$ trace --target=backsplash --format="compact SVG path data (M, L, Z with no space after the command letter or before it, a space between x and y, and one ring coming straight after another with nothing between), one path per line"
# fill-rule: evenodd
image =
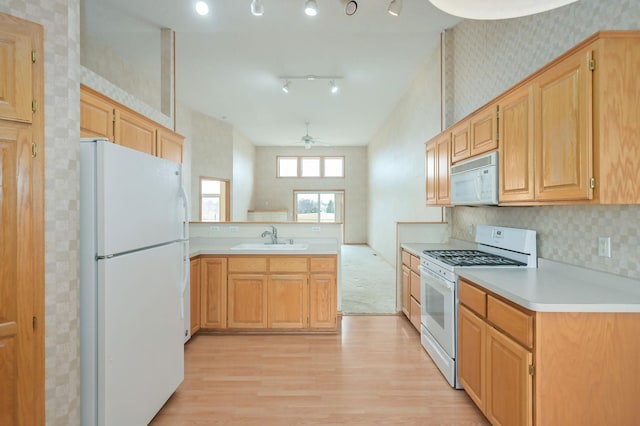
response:
M635 205L627 206L583 206L502 207L455 207L447 210L448 216L452 219L451 238L472 241L477 224L484 224L533 229L537 232L537 245L538 257L625 276L640 280L640 206ZM611 258L599 257L597 253L597 237L611 237Z

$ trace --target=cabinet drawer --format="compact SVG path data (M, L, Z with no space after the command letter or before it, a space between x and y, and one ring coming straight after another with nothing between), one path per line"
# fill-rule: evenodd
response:
M269 263L269 272L279 272L283 273L296 272L302 272L306 273L308 270L308 258L304 257L271 257Z
M310 272L315 273L332 273L336 271L336 258L310 258Z
M409 267L411 266L411 256L409 252L403 250L402 253L402 264L403 264Z
M459 301L477 314L484 318L486 317L486 306L487 294L483 291L461 279L459 282Z
M510 305L488 294L487 299L487 319L497 327L509 335L518 342L528 348L533 348L533 328L534 318L533 313L526 312Z
M411 271L410 274L410 295L418 301L422 300L421 299L421 290L420 275L415 273L416 272Z
M421 258L411 255L410 258L410 268L417 273L419 273L420 259Z
M262 273L267 271L267 258L257 257L230 257L228 260L228 271L236 273L236 272L245 273Z

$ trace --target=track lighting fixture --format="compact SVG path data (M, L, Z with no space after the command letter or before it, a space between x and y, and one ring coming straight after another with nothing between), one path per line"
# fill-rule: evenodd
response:
M329 86L330 84L330 90L332 94L336 94L339 90L338 86L335 84L334 80L330 80Z
M391 0L391 1L388 7L388 13L396 17L400 15L402 8L402 0Z
M289 93L289 80L287 79L285 79L282 87L282 91L285 93Z
M331 93L335 94L339 92L339 88L336 83L336 80L340 80L344 77L340 76L322 76L310 74L309 75L291 76L282 76L278 77L283 83L282 89L284 93L289 93L290 84L292 80L304 80L312 82L318 80L325 80L329 81L329 88Z
M306 0L305 5L305 14L309 16L316 16L318 12L316 0Z
M264 8L262 0L252 0L251 5L251 11L252 15L257 16L262 16L264 13Z
M208 4L204 1L198 1L195 5L195 9L196 11L199 15L204 16L208 14L209 12L209 8Z

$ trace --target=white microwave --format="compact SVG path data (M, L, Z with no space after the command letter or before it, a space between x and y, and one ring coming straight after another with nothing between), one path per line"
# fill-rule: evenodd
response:
M492 152L492 153L478 157L453 165L450 170L451 174L450 178L451 204L456 205L498 205L498 152Z

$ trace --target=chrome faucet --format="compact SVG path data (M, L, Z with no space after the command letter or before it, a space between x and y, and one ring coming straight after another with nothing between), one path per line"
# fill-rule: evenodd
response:
M275 226L271 225L270 224L271 230L272 231L264 231L261 235L263 238L267 236L271 236L271 244L278 244L277 228Z

